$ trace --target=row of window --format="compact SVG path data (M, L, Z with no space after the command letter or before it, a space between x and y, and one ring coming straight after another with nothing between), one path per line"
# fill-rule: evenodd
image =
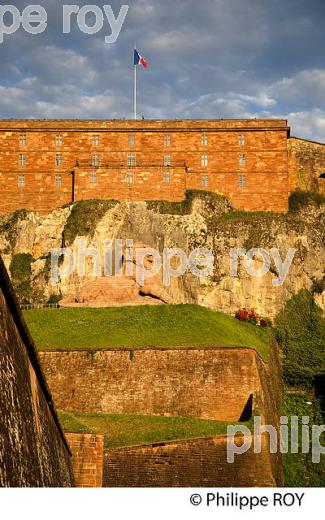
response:
M137 158L136 153L128 153L127 156L127 167L133 167L137 166ZM56 153L55 158L55 166L59 167L63 166L63 153ZM93 167L100 167L100 156L97 154L93 154L92 157L91 163ZM201 167L208 167L209 163L209 155L205 153L201 155ZM166 168L172 166L172 155L165 155L164 158L163 163ZM246 154L239 154L239 167L246 167ZM26 154L19 154L19 166L24 167L26 164Z
M128 134L128 144L131 148L136 145L136 134ZM164 134L164 146L171 146L172 142L172 136L169 134ZM209 136L206 134L201 134L201 146L208 146L209 142ZM27 138L26 134L20 134L19 139L19 143L22 147L27 145ZM59 134L55 136L55 142L56 146L63 146L63 135ZM100 135L92 135L92 146L99 146L100 140ZM246 143L246 136L242 134L238 136L238 144L243 147Z
M130 185L134 183L134 172L127 172L125 178L126 184ZM91 172L89 176L89 180L91 185L97 185L97 172ZM201 178L201 185L205 188L209 187L209 176L204 174ZM239 175L239 188L246 188L246 175ZM26 176L22 174L18 176L18 187L24 187L26 183L25 177ZM62 175L56 175L54 182L55 187L62 187ZM170 184L170 172L163 172L163 183L166 185Z
M22 174L18 176L18 187L24 187L26 184L26 179L24 174ZM56 175L55 178L54 183L55 187L61 187L62 185L62 176L60 175Z

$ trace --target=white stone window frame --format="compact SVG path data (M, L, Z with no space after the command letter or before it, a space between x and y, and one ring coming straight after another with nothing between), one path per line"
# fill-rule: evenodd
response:
M25 176L24 174L20 174L18 177L18 187L21 188L25 187L26 183Z
M134 184L134 173L132 172L127 172L125 178L126 184L129 185L129 186Z
M209 187L209 176L207 175L202 175L201 180L201 186L205 188Z
M207 153L205 153L201 155L201 167L205 167L204 168L208 167L209 163L209 157Z
M62 167L63 163L63 154L59 152L57 152L55 157L55 161L56 167Z
M26 166L27 161L26 159L26 155L24 153L20 153L22 154L19 154L19 157L18 162L20 167L22 167Z
M100 158L99 154L93 154L91 160L92 167L99 167L100 165Z
M240 175L239 178L239 187L242 189L246 188L247 184L247 180L246 175Z

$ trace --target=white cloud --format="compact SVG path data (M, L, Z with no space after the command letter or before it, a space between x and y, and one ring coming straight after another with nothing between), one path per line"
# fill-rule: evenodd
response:
M325 110L315 109L309 111L287 113L287 117L292 128L292 135L322 142L325 142Z
M325 69L314 69L310 70L301 70L290 78L286 77L280 80L275 82L270 86L269 91L274 96L280 98L283 102L296 103L307 102L315 104L319 104L325 107L325 99L324 95L325 89Z

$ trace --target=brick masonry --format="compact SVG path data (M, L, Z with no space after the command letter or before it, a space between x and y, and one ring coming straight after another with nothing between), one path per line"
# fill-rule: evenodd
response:
M116 121L20 120L1 120L0 128L0 212L9 212L21 208L47 212L61 205L77 200L100 198L137 201L146 200L183 200L186 189L203 189L224 194L236 209L286 211L288 207L288 156L287 141L289 129L286 120L236 120ZM170 156L170 166L166 165L166 156ZM127 157L131 153L136 154L133 158ZM19 177L23 185L19 187Z
M76 487L102 487L103 475L103 459L104 439L102 435L67 433L66 435L72 454L72 464L74 476L74 479Z
M201 348L203 349L136 350L133 354L127 350L109 350L93 352L78 351L66 352L40 352L41 363L58 408L67 411L136 414L148 414L238 421L251 394L257 396L261 387L255 352L253 349L239 348Z
M119 351L75 352L40 352L41 361L51 388L58 401L58 406L66 411L153 414L195 417L234 421L238 421L250 396L254 397L253 404L265 423L278 427L282 400L282 388L279 357L273 345L267 365L253 349L238 348L156 350ZM283 484L281 454L270 455L267 449L268 440L263 437L262 454L254 454L252 450L237 459L235 464L229 465L226 460L226 441L224 437L205 439L196 439L126 448L104 450L103 486L113 487L134 486L267 486Z
M268 451L268 440L263 434L261 454L255 454L252 446L246 453L236 457L233 464L227 463L227 436L220 436L215 438L197 439L135 447L105 450L104 461L103 487L258 487L267 487L276 485ZM236 439L236 444L241 445L244 440L239 435Z
M325 144L314 142L296 138L290 138L288 141L288 152L289 160L288 164L289 178L289 188L292 192L297 186L304 190L320 191L325 194Z
M70 451L59 424L53 405L52 399L42 373L33 343L29 335L24 321L20 313L15 296L2 262L0 257L0 416L0 487L70 487L73 483Z

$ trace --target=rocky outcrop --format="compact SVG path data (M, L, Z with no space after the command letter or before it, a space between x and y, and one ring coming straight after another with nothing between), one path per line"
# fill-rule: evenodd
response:
M144 257L144 261L139 266L137 260L137 251L149 247L144 244L136 243L132 248L132 256L128 254L128 261L125 253L121 258L122 262L120 275L112 273L112 276L97 277L93 280L87 282L76 295L70 295L64 298L60 302L60 306L65 307L106 307L110 306L151 304L168 303L172 305L173 301L163 286L161 273L154 275L148 279L144 279L142 283L137 280L137 271L142 270L149 272L153 269L154 260L151 254ZM127 276L127 272L133 273Z
M77 203L69 208L58 209L46 216L23 212L3 217L0 223L0 249L8 268L14 255L28 252L33 258L30 288L25 299L45 302L50 299L71 296L83 299L88 303L85 291L93 290L99 299L103 298L103 291L109 291L115 301L121 303L142 293L147 298L153 296L176 303L198 303L231 314L243 307L256 309L260 315L273 318L288 299L303 287L309 289L324 276L324 242L325 216L324 207L311 206L293 214L273 214L235 213L223 198L210 194L197 194L190 202L178 203L145 203L112 203L100 211L96 212L96 201L92 201L91 210L84 208L89 202ZM110 279L91 285L93 278L93 259L87 256L85 276L81 276L75 271L68 276L59 278L57 285L51 286L49 250L65 245L77 253L79 236L85 236L87 247L97 247L102 257L105 252L105 241L121 239L124 244L127 239L155 248L162 254L164 248L181 248L188 254L196 248L205 248L213 251L215 258L213 275L199 278L186 271L180 278L172 278L170 286L163 288L164 294L153 294L162 283L148 279L146 288L135 287L134 280L125 281L118 286L117 282ZM242 248L249 250L255 247L263 247L268 253L273 248L277 248L283 260L290 248L295 250L293 261L283 285L277 286L272 285L278 277L277 268L272 259L270 272L260 277L253 277L245 270L245 257L239 257L237 276L232 276L230 270L230 248ZM324 306L324 292L317 295L318 303ZM261 258L256 256L254 262L256 268L261 262ZM61 268L67 268L66 257Z

